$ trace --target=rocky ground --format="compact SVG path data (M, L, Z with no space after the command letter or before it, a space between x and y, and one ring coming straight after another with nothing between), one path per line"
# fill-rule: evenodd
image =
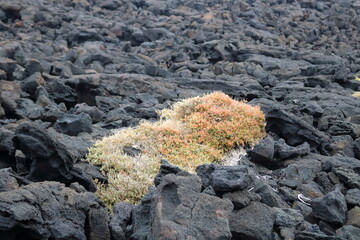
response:
M222 0L0 0L0 239L4 240L123 239L198 239L287 240L360 239L360 99L351 95L360 90L360 81L353 80L360 69L360 1L350 0L250 0L244 1ZM224 92L237 99L244 99L255 105L260 105L266 116L268 136L239 160L239 166L202 165L198 167L195 175L191 175L164 161L153 186L140 204L117 203L110 215L96 196L92 179L106 180L97 167L82 161L92 142L116 129L133 125L142 119L156 119L156 111L177 100L217 90Z

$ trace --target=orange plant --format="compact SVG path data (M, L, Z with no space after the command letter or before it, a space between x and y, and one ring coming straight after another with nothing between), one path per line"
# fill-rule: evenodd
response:
M187 99L175 104L172 109L163 110L160 114L163 119L167 119L173 122L176 121L182 124L181 130L175 129L172 125L162 129L158 134L157 140L159 148L159 152L172 162L182 167L188 167L194 169L194 163L198 164L211 162L220 161L224 154L226 152L237 146L247 144L251 145L264 136L264 124L265 118L259 107L254 107L242 102L233 99L221 92L215 92L204 96Z
M195 139L198 143L212 146L223 151L229 150L237 145L252 144L264 136L264 126L265 118L259 107L254 107L249 105L244 102L238 101L231 98L227 95L221 92L216 92L200 97L188 99L173 106L172 112L165 111L165 119L167 115L176 120L180 120L185 124L189 131L187 134L193 139ZM186 112L183 108L192 110Z

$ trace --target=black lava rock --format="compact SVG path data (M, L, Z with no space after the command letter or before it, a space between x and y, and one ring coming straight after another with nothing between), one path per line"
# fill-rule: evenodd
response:
M314 216L330 223L334 223L335 224L340 225L344 224L347 210L347 207L344 195L338 190L329 193L322 197L313 200L311 204Z
M65 115L61 118L57 120L54 126L55 129L59 132L72 136L76 136L82 132L91 133L92 131L91 127L92 125L91 117L87 114L85 113L81 113L77 115Z

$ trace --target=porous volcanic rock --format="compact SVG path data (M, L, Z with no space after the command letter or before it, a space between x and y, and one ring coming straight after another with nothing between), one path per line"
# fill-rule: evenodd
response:
M77 160L66 147L66 146L54 137L42 127L31 123L24 123L17 128L13 140L15 147L23 152L28 159L30 159L30 166L27 174L27 178L32 181L36 181L53 180L63 182L69 184L73 182L80 182L88 191L95 191L95 187L91 178L79 169L72 167Z
M108 215L107 210L94 194L88 192L78 184L72 184L70 188L56 182L33 183L23 187L0 193L1 222L0 223L0 235L1 239L21 239L25 238L30 239L74 239L78 240L93 239L110 239L110 232L108 226Z
M33 239L176 239L235 239L240 236L247 239L358 239L359 231L357 216L359 205L360 133L360 99L353 94L360 91L360 57L359 42L360 4L359 0L329 1L299 0L251 0L245 1L223 0L62 0L2 0L0 4L0 161L1 194L4 206L0 204L2 239ZM259 106L265 114L267 136L253 147L243 146L248 154L235 159L237 166L200 165L193 176L164 160L152 186L139 204L118 203L114 208L108 230L106 212L90 191L96 191L92 179L97 179L106 184L107 178L100 173L99 166L92 166L82 161L91 145L97 140L120 128L133 126L143 119L153 121L157 119L157 111L180 99L201 95L214 91L222 91L235 99ZM123 151L137 156L139 151L130 148ZM58 204L63 198L65 203Z
M229 218L233 208L232 203L228 200L209 195L201 192L201 179L197 176L182 176L169 174L165 176L161 183L157 188L153 203L151 214L151 228L150 239L185 239L190 236L197 239L231 239L231 235L229 227Z

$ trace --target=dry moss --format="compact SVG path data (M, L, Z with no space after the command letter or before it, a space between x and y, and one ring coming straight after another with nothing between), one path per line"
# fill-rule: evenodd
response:
M97 193L104 202L109 207L118 201L126 201L135 203L139 201L153 182L153 178L157 172L162 158L167 159L172 163L192 173L199 164L217 162L221 161L226 153L238 146L246 144L252 145L265 135L264 126L265 117L258 107L254 107L243 102L237 101L220 92L215 92L204 96L187 99L174 104L171 109L166 109L160 112L160 120L153 123L144 121L134 128L122 129L112 136L107 137L98 142L89 150L88 159L91 163L102 166L102 171L110 178L107 185L98 184L99 189ZM132 147L140 150L141 154L133 156L126 155L124 147Z

